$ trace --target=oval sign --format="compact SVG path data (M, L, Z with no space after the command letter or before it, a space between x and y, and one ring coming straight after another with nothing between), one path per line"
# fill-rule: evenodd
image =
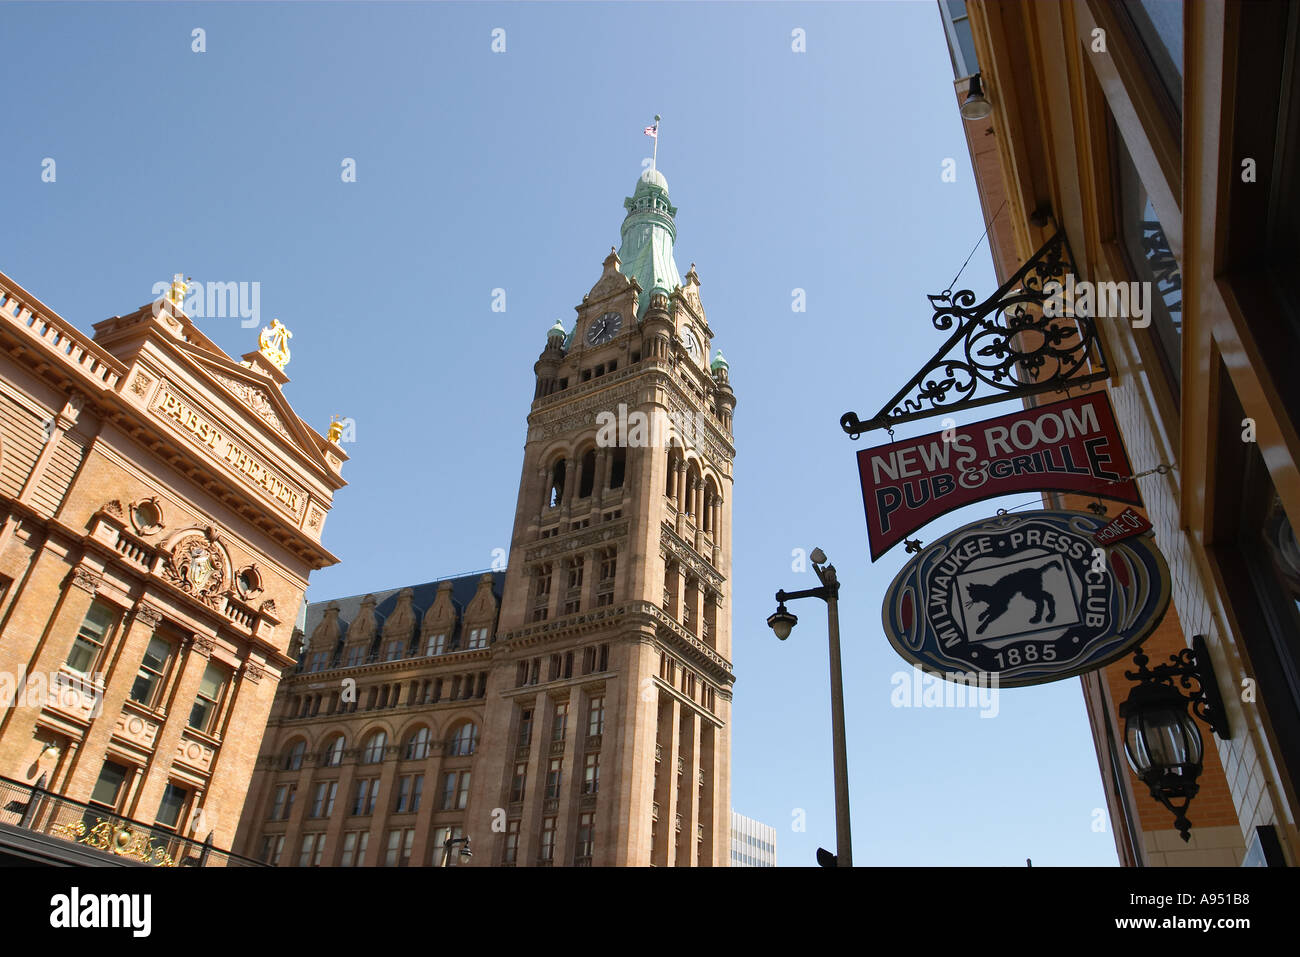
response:
M988 676L1001 688L1041 684L1095 670L1119 658L1153 631L1167 611L1171 590L1168 567L1150 537L1131 538L1101 549L1091 537L1108 524L1106 517L1071 511L1042 510L991 518L966 525L929 545L909 562L890 585L883 608L884 629L892 645L903 658L926 671L948 677Z

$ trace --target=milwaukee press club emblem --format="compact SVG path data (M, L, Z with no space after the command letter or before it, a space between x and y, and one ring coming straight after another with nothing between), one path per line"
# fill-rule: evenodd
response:
M882 615L886 634L900 655L923 669L941 674L976 673L995 675L1002 688L1044 683L1089 671L1119 658L1157 627L1170 601L1170 579L1165 562L1148 537L1127 538L1103 549L1092 537L1109 523L1105 517L1067 511L1042 510L987 519L964 526L928 546L905 566L888 590Z

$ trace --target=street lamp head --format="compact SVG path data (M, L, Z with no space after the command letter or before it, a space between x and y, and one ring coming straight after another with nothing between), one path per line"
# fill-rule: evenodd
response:
M976 121L986 118L992 111L991 105L985 96L982 87L982 79L980 74L976 74L970 78L968 93L960 108L960 113L966 121Z
M780 641L787 639L792 629L798 620L796 616L788 612L784 602L780 602L777 611L767 618L767 622Z
M823 565L827 563L827 557L821 548L817 547L812 550L812 551L809 557L814 564Z
M468 863L472 857L472 851L470 850L468 838L460 851L460 858L462 863Z

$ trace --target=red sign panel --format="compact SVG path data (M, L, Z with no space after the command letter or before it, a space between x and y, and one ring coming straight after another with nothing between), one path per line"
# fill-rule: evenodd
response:
M1106 546L1130 537L1136 536L1152 529L1152 526L1148 520L1130 507L1125 509L1105 526L1093 534L1092 538L1099 545Z
M1141 506L1142 502L1107 396L1098 392L858 452L858 457L872 561L906 537L939 516L967 504L1007 494L1047 491L1082 493Z

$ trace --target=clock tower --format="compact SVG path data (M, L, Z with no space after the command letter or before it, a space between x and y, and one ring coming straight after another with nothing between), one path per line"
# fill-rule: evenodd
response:
M736 400L721 352L710 362L713 335L699 297L700 278L692 265L683 279L674 261L675 214L664 175L651 168L638 179L621 228L621 247L604 258L601 275L580 302L572 329L557 321L535 366L536 380L484 723L467 831L474 836L475 863L556 866L590 865L725 866L730 858L731 555L732 415Z

